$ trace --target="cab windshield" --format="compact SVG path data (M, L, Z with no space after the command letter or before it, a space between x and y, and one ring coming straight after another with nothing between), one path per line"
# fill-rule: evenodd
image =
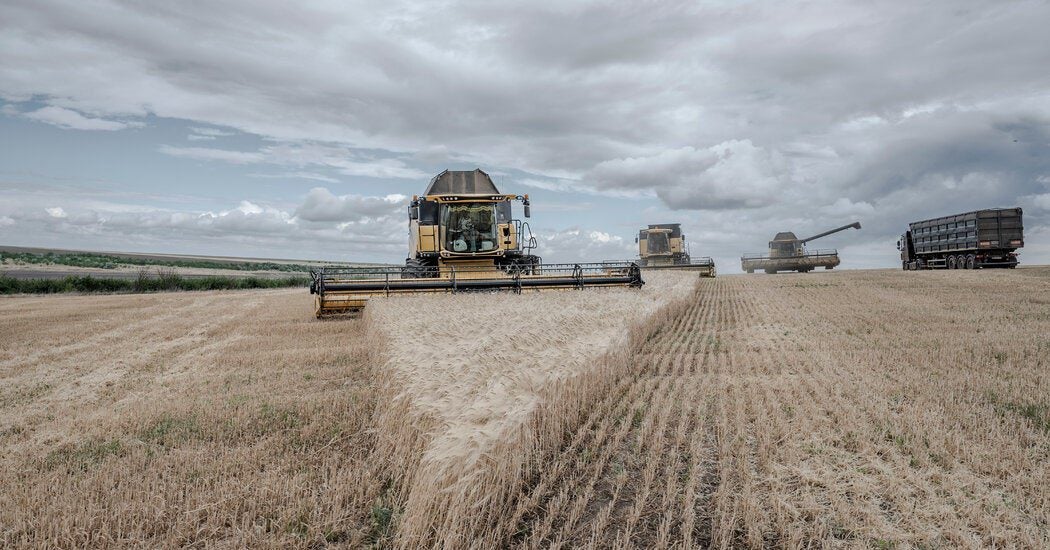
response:
M647 240L647 249L649 254L666 254L670 253L669 241L667 233L649 233Z
M769 246L776 256L793 256L797 254L794 241L782 242L772 241Z
M498 247L496 215L496 203L467 203L465 204L447 204L442 207L441 225L446 228L444 248L449 251L463 253L495 251Z

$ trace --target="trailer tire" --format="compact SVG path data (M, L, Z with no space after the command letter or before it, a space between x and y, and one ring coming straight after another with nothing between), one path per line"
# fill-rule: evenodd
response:
M948 269L952 270L957 269L956 256L952 255L947 257L946 263L947 269Z
M966 269L972 270L976 268L976 260L975 255L970 254L966 258Z

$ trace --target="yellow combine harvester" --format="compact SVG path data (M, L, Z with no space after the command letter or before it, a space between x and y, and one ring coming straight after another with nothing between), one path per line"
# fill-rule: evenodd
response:
M409 254L404 267L356 268L323 268L312 273L311 293L316 295L315 304L317 317L346 314L355 315L365 307L369 297L393 294L480 291L511 291L555 289L579 289L598 286L622 286L639 288L644 284L638 266L634 262L561 264L541 264L540 257L531 253L537 244L527 223L513 218L512 202L523 202L525 218L531 217L528 195L501 194L486 173L479 169L472 171L445 171L433 178L423 196L414 196L409 208Z
M651 224L646 228L640 230L636 240L639 246L639 259L638 264L644 269L672 269L697 271L700 277L715 277L716 273L714 261L711 257L691 258L685 236L682 232L680 223L669 224Z

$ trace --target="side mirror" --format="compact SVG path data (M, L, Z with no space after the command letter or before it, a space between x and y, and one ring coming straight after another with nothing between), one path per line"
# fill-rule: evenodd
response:
M409 206L409 216L410 220L418 220L419 216L419 207L415 205L411 205L413 206Z
M524 215L526 218L530 218L531 216L530 204L525 202L524 207Z
M637 236L634 238L634 242L637 244L639 242L639 238Z

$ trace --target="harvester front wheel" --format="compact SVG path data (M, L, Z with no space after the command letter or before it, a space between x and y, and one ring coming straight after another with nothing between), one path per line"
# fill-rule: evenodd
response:
M436 268L417 258L407 258L405 267L402 270L402 278L432 278L437 276L437 272Z

